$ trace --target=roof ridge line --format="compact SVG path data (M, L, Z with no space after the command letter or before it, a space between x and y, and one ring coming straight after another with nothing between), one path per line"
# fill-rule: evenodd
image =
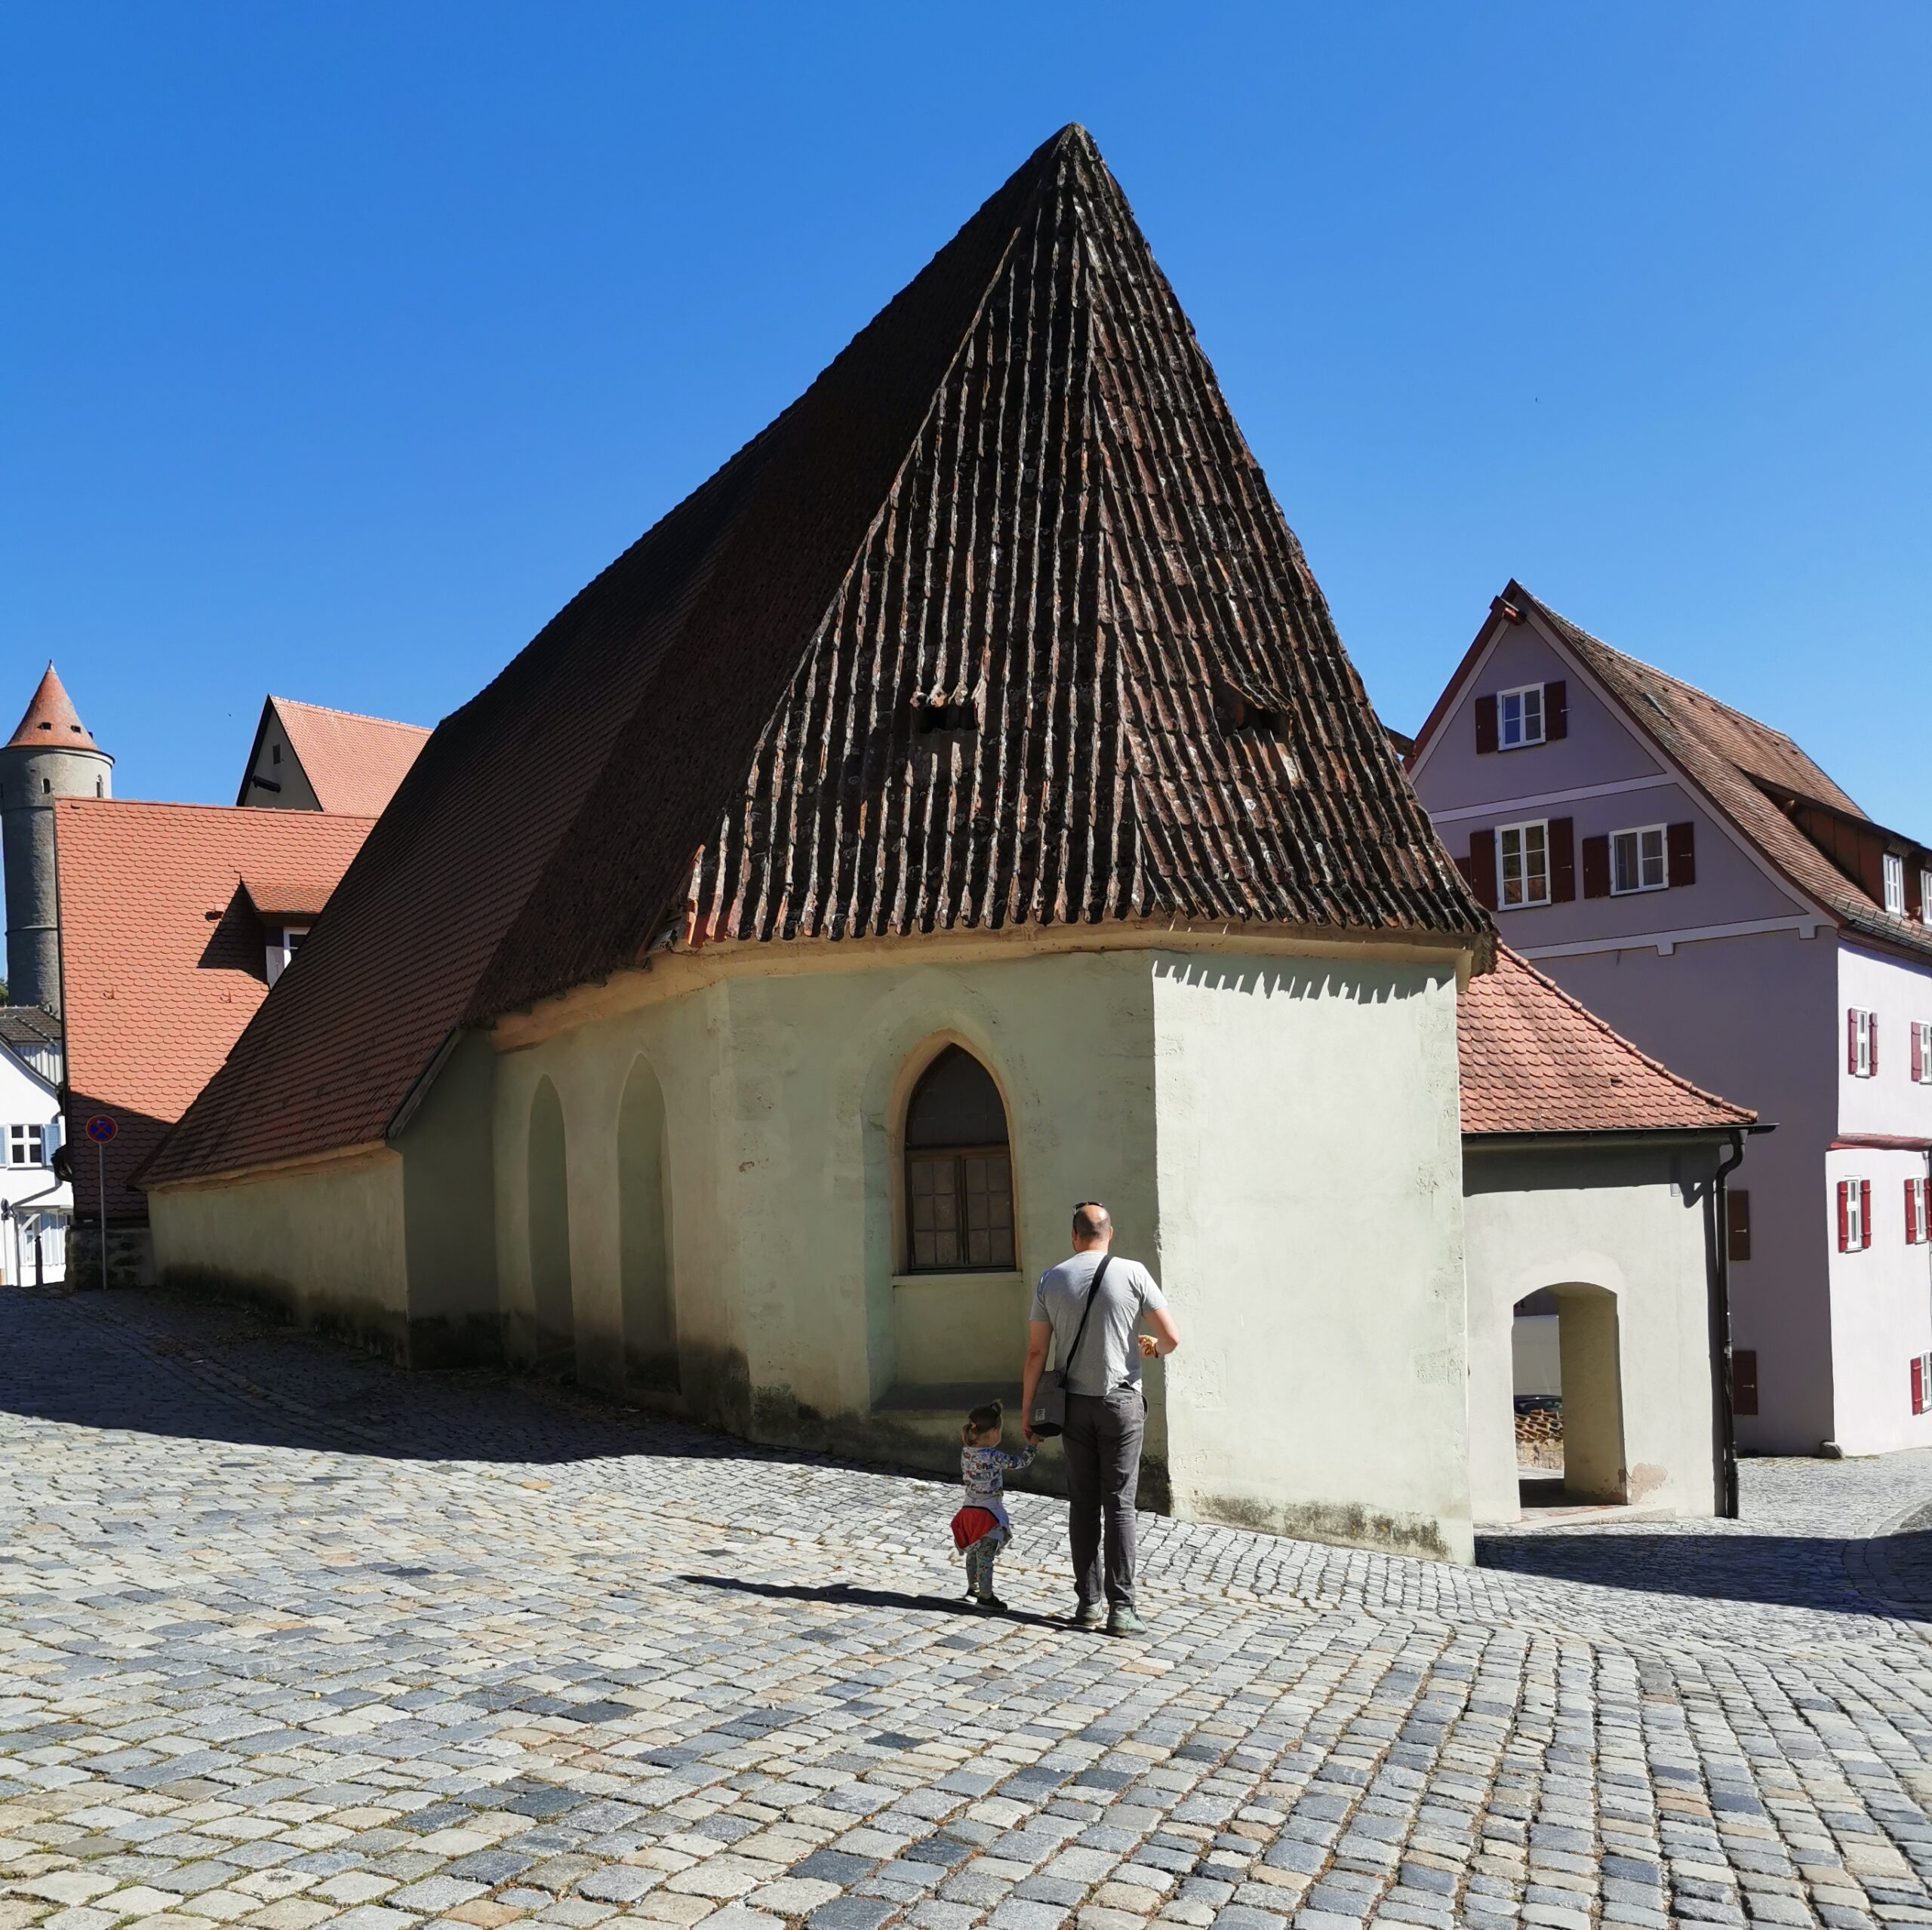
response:
M1497 948L1500 956L1506 956L1621 1048L1683 1090L1714 1105L1743 1114L1754 1122L1759 1117L1758 1113L1700 1086L1648 1054L1525 958L1499 939Z
M212 813L226 816L244 816L249 819L287 822L374 825L377 819L371 815L338 812L285 810L208 803L202 801L153 799L122 797L89 797L82 795L57 798L56 804L90 810L103 807L109 811L143 809Z
M313 712L429 734L435 727L417 725L405 720L346 710L337 706L317 704L305 700L285 697L269 692L267 701L277 705L285 705Z

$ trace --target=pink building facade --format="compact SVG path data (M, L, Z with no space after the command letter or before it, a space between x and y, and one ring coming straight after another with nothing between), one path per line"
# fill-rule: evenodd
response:
M1496 916L1503 939L1644 1050L1702 1086L1752 1108L1777 1131L1757 1138L1735 1185L1729 1243L1737 1438L1747 1452L1872 1453L1932 1443L1932 1234L1926 1215L1932 1158L1932 848L1872 822L1790 739L1600 642L1511 582L1496 604L1416 741L1410 776L1444 843Z

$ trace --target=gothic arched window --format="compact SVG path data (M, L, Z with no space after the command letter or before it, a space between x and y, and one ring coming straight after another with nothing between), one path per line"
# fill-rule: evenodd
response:
M1007 1119L998 1089L985 1067L958 1046L948 1046L925 1071L911 1096L906 1123L907 1261L909 1271L1011 1271L1016 1264L1011 1162Z

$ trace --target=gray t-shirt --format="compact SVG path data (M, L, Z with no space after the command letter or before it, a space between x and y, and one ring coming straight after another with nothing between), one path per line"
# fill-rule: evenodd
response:
M1094 1308L1065 1383L1070 1392L1095 1396L1140 1383L1141 1363L1134 1334L1143 1311L1163 1309L1167 1303L1148 1270L1138 1262L1118 1255L1112 1258L1101 1286L1101 1301ZM1078 1334L1090 1286L1103 1255L1097 1249L1078 1252L1041 1275L1036 1287L1029 1318L1050 1321L1055 1336L1052 1365L1067 1368L1066 1351Z

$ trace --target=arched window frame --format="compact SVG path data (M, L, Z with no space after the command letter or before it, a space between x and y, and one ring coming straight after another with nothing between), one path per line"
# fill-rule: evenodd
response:
M1011 1274L1018 1266L1017 1219L1012 1148L1011 1113L1000 1081L986 1059L962 1039L949 1037L931 1043L905 1083L900 1123L900 1233L903 1268L907 1276ZM955 1050L972 1061L988 1080L998 1099L1005 1136L1001 1142L915 1146L911 1143L912 1118L918 1096L943 1061ZM950 1258L922 1242L919 1202L931 1194L934 1166L944 1163L952 1166L954 1232L963 1237ZM986 1234L979 1258L972 1257L969 1245L976 1231Z

